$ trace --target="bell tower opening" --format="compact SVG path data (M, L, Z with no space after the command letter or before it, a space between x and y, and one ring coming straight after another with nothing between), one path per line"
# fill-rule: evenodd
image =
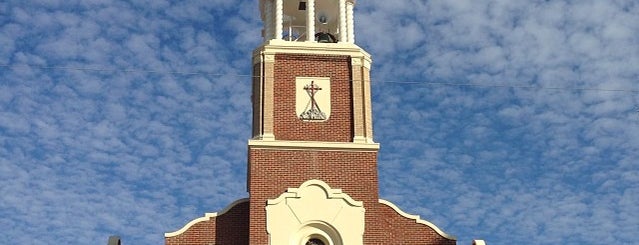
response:
M354 43L354 34L353 11L354 0L260 0L260 7L264 23L263 36L264 41L269 41L274 39L295 42L309 42L332 43L344 42L347 43Z

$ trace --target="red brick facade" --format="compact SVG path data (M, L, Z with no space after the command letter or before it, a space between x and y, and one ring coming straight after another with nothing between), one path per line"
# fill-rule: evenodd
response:
M304 150L277 150L257 149L249 151L250 173L249 183L251 208L250 215L250 244L268 244L268 236L266 229L265 205L267 199L275 199L290 187L297 187L309 179L316 179L324 181L332 188L339 188L355 200L364 202L366 225L365 224L364 244L392 244L449 245L456 244L455 240L448 239L440 235L433 229L425 225L416 223L414 220L403 217L387 206L379 203L378 190L377 161L377 152L326 151Z
M208 245L212 244L221 245L249 245L248 241L249 233L248 229L249 215L249 201L244 201L230 208L227 212L216 217L212 217L207 220L195 223L186 231L178 235L165 238L165 245Z
M456 245L456 240L451 239L444 237L439 234L432 228L423 224L416 223L415 220L409 219L401 216L390 207L380 203L376 203L371 207L367 207L366 212L367 212L365 244L380 244L425 245ZM374 218L368 219L369 215Z
M274 132L276 139L281 140L337 142L351 142L353 138L353 110L351 96L351 79L350 56L310 55L277 54L275 58L274 85ZM331 85L331 116L326 122L306 122L299 119L295 109L296 96L295 85L296 77L330 77Z
M377 152L312 151L290 150L271 150L257 149L249 151L250 173L249 183L251 208L250 215L250 244L268 244L268 235L266 229L265 205L268 199L275 199L290 187L297 187L307 180L316 179L324 181L332 188L341 188L344 193L348 193L353 199L364 202L365 208L367 204L378 202L377 165L376 167ZM367 219L370 213L366 212Z

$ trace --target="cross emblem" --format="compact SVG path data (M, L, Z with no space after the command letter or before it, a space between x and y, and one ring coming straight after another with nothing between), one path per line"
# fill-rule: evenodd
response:
M321 111L315 98L316 93L321 90L323 89L318 86L318 85L313 82L315 81L311 81L311 83L307 85L305 85L303 89L307 92L308 95L310 100L310 108L301 114L300 113L300 118L304 120L326 120L326 114Z

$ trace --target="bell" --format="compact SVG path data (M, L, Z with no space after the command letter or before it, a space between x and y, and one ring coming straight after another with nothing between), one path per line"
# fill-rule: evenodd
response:
M332 43L333 41L328 33L323 32L319 32L321 33L318 33L317 40L319 43Z

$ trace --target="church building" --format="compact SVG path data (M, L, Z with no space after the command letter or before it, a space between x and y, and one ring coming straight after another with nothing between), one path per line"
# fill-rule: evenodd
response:
M354 19L353 10L357 0L258 0L263 23L263 43L252 53L252 99L253 109L252 138L248 140L247 189L250 197L236 201L223 210L194 219L179 230L165 234L165 245L396 245L446 245L457 244L456 239L433 224L415 215L407 214L395 205L379 198L377 157L380 145L374 141L370 77L371 55L355 44ZM478 240L472 244L481 245L485 242Z

